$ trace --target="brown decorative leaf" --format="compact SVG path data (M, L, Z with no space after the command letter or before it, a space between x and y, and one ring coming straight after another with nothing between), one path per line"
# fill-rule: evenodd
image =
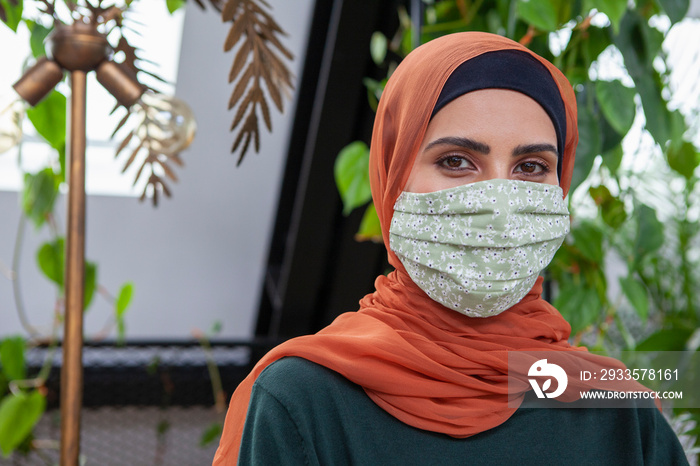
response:
M265 82L268 92L274 103L279 112L283 112L283 102L281 94L276 84L270 74L270 71L268 67L262 67L262 77Z
M225 22L233 21L235 17L235 14L240 5L241 1L239 0L228 0L224 5L222 12L222 20Z
M158 163L160 165L167 177L176 182L178 181L178 179L175 173L167 163L165 160L160 160L159 158Z
M167 197L171 197L171 193L169 189L165 183L161 180L160 179L160 183L159 183L161 188L166 195Z
M245 112L250 105L253 101L253 99L255 92L258 88L254 86L248 93L245 98L240 104L237 111L231 126L231 130L239 124L243 117Z
M174 154L169 157L169 158L172 162L181 167L184 167L184 162L181 158L179 154Z
M223 21L232 23L224 45L225 51L229 51L238 46L229 75L229 81L235 84L229 103L229 110L237 107L231 126L231 132L239 128L232 147L232 152L241 151L237 163L241 163L250 146L251 140L256 153L260 147L260 136L257 109L259 108L266 128L270 131L272 126L269 107L267 99L271 99L277 109L283 112L285 97L291 94L292 84L292 74L282 59L293 59L292 53L279 41L278 35L286 35L268 11L271 6L264 0L225 0L222 11ZM263 82L267 92L263 92Z
M125 138L119 145L116 151L115 157L120 155L125 149L131 145L130 152L122 171L124 172L140 159L140 165L136 173L133 184L137 185L142 176L146 172L145 168L149 168L150 175L145 188L141 196L141 201L150 195L153 197L153 205L157 206L159 193L164 193L170 198L170 190L164 183L163 178L157 174L161 173L171 180L177 183L178 177L172 165L183 167L184 163L178 154L169 155L153 150L155 140L146 133L139 131L137 127L129 131ZM146 124L148 112L140 113L142 118L138 125Z
M248 84L251 79L254 78L254 65L251 63L238 81L229 101L229 109L232 109L243 95Z
M135 131L130 131L132 132L129 132L125 139L122 141L115 152L115 158L118 157L122 150L128 145L135 133Z
M129 44L126 38L122 35L119 40L115 48L115 52L123 52L125 56L123 63L128 67L136 74L139 70L136 61L138 58L136 54L137 49Z
M115 53L120 52L124 52L124 58L123 62L132 73L135 78L140 72L148 75L163 83L167 83L168 82L158 75L141 67L140 63L154 64L154 62L146 59L139 56L137 48L129 44L128 40L121 33L117 45L114 47ZM128 29L121 24L118 28L120 32L124 29ZM130 23L137 23L134 19L130 17L129 20ZM129 31L135 34L139 32L129 28Z
M222 1L224 0L209 0L212 7L220 12L221 12L222 8ZM200 0L195 0L198 1L202 1Z
M246 132L242 129L239 133L235 140L231 150L232 153L235 152L241 142L246 134ZM239 160L238 164L239 162L240 164L240 158Z
M127 171L134 163L140 163L134 181L134 186L138 183L145 171L146 167L150 168L150 176L141 197L142 201L150 192L153 199L153 204L157 206L159 193L163 192L170 197L170 191L163 181L154 171L154 166L158 165L164 174L170 179L177 182L177 177L169 162L182 167L182 161L177 155L171 156L153 151L153 139L136 128L132 128L116 149L115 157L119 156L129 147L130 153L124 165L122 172ZM97 5L90 8L93 17L102 17L105 21L114 19L117 25L111 30L117 39L117 45L113 47L116 53L122 52L123 56L123 62L129 72L136 76L141 73L152 77L161 82L167 82L156 74L148 70L143 69L142 64L152 64L154 63L141 57L138 49L131 45L122 32L127 29L134 34L139 34L129 25L140 24L129 15L128 26L121 23L122 16L116 12L112 6L105 8L101 7L102 0ZM119 131L126 126L130 119L136 112L127 111L127 113L117 125L112 134L113 139ZM212 6L220 10L221 0L209 0ZM137 124L142 125L146 123L143 119L147 117L142 113L142 119ZM203 2L198 1L201 7L205 7ZM112 112L119 108L118 104Z
M235 21L230 29L225 41L224 46L224 51L226 52L232 49L238 42L243 34L249 26L248 14L245 10L242 15Z
M136 158L137 155L144 146L145 145L145 141L141 140L139 144L132 152L122 170L122 173L126 172Z
M148 165L151 169L151 172L153 172L152 164L153 160L153 158L151 154L149 152L149 156L144 160L135 177L134 181L133 186L135 186L140 178L144 168Z
M259 152L260 146L260 140L259 133L258 120L257 118L253 118L252 120L255 126L253 131L254 141L254 147L256 152ZM251 113L252 116L255 113Z
M122 127L125 125L132 113L131 112L127 111L126 115L122 118L122 120L118 123L110 137L110 139L113 139ZM120 106L118 103L116 108L115 106L115 109Z
M266 127L268 131L272 130L271 118L269 108L264 96L260 95L259 99L257 100L260 105L260 107L264 122ZM262 92L259 89L258 92Z
M151 196L154 208L158 206L159 193L162 191L167 197L171 197L171 192L167 186L159 176L152 172L150 177L148 181L140 198L140 201L142 201L148 196L148 192L151 191Z
M251 46L250 42L245 42L239 49L234 59L229 75L229 83L234 81L236 77L240 73L247 61L249 54L251 51Z

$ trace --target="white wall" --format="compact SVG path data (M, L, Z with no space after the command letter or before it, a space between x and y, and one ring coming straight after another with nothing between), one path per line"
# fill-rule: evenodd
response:
M273 134L262 134L260 155L251 151L240 167L235 166L237 156L228 153L235 136L228 131L233 115L226 108L232 88L226 81L233 55L223 53L223 43L229 28L213 10L203 12L188 1L183 35L176 94L190 104L197 118L199 127L195 142L183 155L186 167L178 170L180 181L170 186L175 197L162 201L157 209L131 198L89 195L87 221L87 258L99 263L99 282L114 293L123 282L132 280L136 288L132 307L127 316L127 336L131 338L189 338L192 328L208 329L216 321L222 321L224 337L245 338L252 334L268 244L271 233L287 143L291 127L294 104L288 104L284 115L273 113ZM39 244L47 239L46 233L36 234L31 227L27 230L20 270L21 289L29 317L34 325L44 329L50 325L55 299L55 288L37 272L34 255ZM18 195L12 192L0 192L0 336L22 332L12 296L12 283L3 272L1 264L10 265L19 216ZM274 16L289 35L284 40L296 57L292 65L293 72L300 77L313 5L312 0L271 0ZM86 332L91 333L102 327L111 311L105 300L97 298L86 316Z

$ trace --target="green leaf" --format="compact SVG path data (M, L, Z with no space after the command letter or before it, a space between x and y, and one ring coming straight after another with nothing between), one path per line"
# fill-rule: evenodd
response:
M184 0L166 0L166 5L168 10L170 14L172 14L179 9L185 5L186 1Z
M23 0L0 0L0 8L4 14L2 16L3 21L13 32L17 32L17 28L22 18L23 8Z
M576 151L574 168L570 190L572 193L582 181L586 179L590 172L596 157L600 152L601 138L599 128L594 116L584 105L578 105L578 112L579 142Z
M122 317L118 317L116 318L117 330L117 344L121 346L122 345L124 344L125 338L125 325L124 318Z
M21 380L26 378L25 352L26 344L24 338L19 336L5 338L0 344L0 362L2 366L2 372L7 380Z
M363 215L358 232L356 233L355 238L358 241L366 241L368 240L380 243L382 242L382 235L380 222L373 202L366 209Z
M200 439L199 443L200 447L205 447L220 438L223 428L222 424L217 422L210 425L203 433Z
M186 3L186 0L166 0L166 2L167 8L170 14L172 14L176 11L183 7Z
M690 0L657 0L657 1L668 16L672 23L673 24L683 19L689 10Z
M122 317L125 313L129 306L130 306L133 294L134 286L132 282L126 282L121 288L117 296L116 301L115 310L117 317Z
M344 205L343 211L344 215L348 215L352 210L368 202L371 198L371 192L369 182L369 150L366 144L360 141L355 141L341 150L336 160L334 171L336 183Z
M46 98L33 107L27 109L27 116L39 134L56 150L60 150L65 148L66 134L66 97L54 89Z
M599 111L595 113L600 133L601 141L600 152L604 157L606 153L620 146L626 133L619 133L602 114L600 108Z
M647 129L657 143L664 147L672 135L672 116L668 109L667 104L661 93L661 89L652 75L645 75L635 79L636 86L641 98L645 119L645 129Z
M21 202L24 213L34 224L36 228L41 227L45 221L48 214L52 212L58 193L60 181L51 168L46 168L35 174L26 173L24 177L24 183Z
M586 70L590 67L591 63L596 60L603 51L611 45L611 39L607 30L599 27L591 26L584 30L575 30L574 34L580 35L584 38L581 42L581 49L586 61Z
M646 205L640 205L635 211L635 215L638 219L638 227L634 244L634 263L639 264L644 257L660 248L664 240L664 231L662 223L657 219L655 211Z
M65 181L66 177L65 178L66 168L66 152L65 145L60 149L58 151L59 156L58 158L59 162L60 172L58 175L59 182L61 183Z
M152 375L156 375L158 372L161 361L160 357L156 355L149 362L146 367L147 373L152 376Z
M59 238L54 241L44 243L39 249L37 253L37 261L40 269L48 279L56 284L62 292L64 288L65 258L65 243L64 238ZM86 309L91 305L93 297L98 285L97 280L97 264L86 260L84 272L84 304L83 308Z
M607 166L613 175L614 176L617 172L621 164L622 159L624 152L621 144L619 144L602 154L603 163Z
M564 318L570 323L572 330L572 334L576 334L595 322L601 311L602 307L597 292L593 289L568 280L560 284L559 293L553 303L554 307L558 309Z
M171 428L171 423L167 420L161 420L157 425L156 430L159 438L165 435Z
M637 351L685 351L686 343L692 334L693 331L685 328L670 328L668 329L663 329L651 335L637 345L635 349Z
M97 264L93 262L85 261L84 278L84 310L88 309L91 304L96 290L98 285L97 280Z
M582 255L591 261L600 264L603 260L603 234L600 229L596 227L593 223L585 221L573 228L571 233L574 239L574 247L580 251Z
M621 277L620 282L623 292L628 299L643 322L647 321L649 309L649 302L646 288L642 283L632 276L627 277Z
M588 0L591 7L606 15L610 21L616 34L620 27L620 23L627 9L627 2L624 0Z
M558 26L558 7L560 2L557 0L518 0L517 7L517 12L518 16L528 23L543 31L552 32L557 30Z
M59 238L52 242L46 242L40 247L37 253L37 261L40 269L49 280L53 282L62 289L64 282L64 272L65 268L64 261L64 250L65 244L63 238Z
M23 393L16 395L8 395L0 403L0 449L5 457L9 456L24 440L32 431L34 427L41 417L45 410L46 404L46 399L42 394L35 390L27 394Z
M700 163L700 154L692 143L684 141L680 144L671 144L668 149L666 154L669 166L675 171L682 175L687 179L690 179L693 175L695 170Z
M218 320L213 323L209 333L210 337L216 335L220 333L223 327L222 321Z
M601 185L599 186L590 188L589 193L599 208L604 222L614 229L618 228L624 223L627 218L624 202L612 195L606 186Z
M45 42L46 38L51 31L51 29L45 27L40 24L27 20L25 22L31 32L30 39L30 44L32 55L36 58L38 58L46 55Z
M370 43L370 50L371 56L376 65L381 65L386 57L388 42L386 36L380 32L376 30L372 35Z
M378 105L379 100L386 84L388 78L386 78L381 81L377 81L371 78L365 77L363 79L363 83L367 89L369 103L372 110L376 112Z
M620 26L620 32L613 37L614 43L623 55L625 65L629 74L636 81L640 77L646 76L650 75L653 70L653 61L661 50L663 39L663 34L649 25L644 17L634 10L628 10L622 20Z
M595 85L597 99L604 116L611 125L619 134L624 135L629 131L633 123L636 111L636 107L634 99L636 93L634 89L631 89L625 86L618 79L613 81L597 81Z
M402 36L399 49L401 54L404 56L408 55L413 49L413 28L409 26L409 27L405 28Z
M637 91L640 95L646 121L646 128L660 145L664 146L671 136L672 116L662 95L662 86L658 73L653 66L654 61L661 51L661 47L663 40L663 34L657 30L649 26L646 20L638 13L629 9L621 22L620 33L614 37L614 42L622 54L626 68L635 83Z

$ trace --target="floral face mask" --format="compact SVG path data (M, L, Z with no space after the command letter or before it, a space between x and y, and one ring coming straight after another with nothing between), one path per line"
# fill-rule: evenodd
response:
M399 258L413 281L432 299L451 309L471 317L487 317L499 314L520 301L531 289L540 273L551 261L570 229L569 213L560 187L546 184L512 180L494 179L429 193L417 193L403 192L396 201L390 231L390 247Z

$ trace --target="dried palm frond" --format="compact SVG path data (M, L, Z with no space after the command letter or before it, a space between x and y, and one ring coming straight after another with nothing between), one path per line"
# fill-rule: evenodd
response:
M176 181L176 177L168 162L171 161L177 165L183 165L177 154L173 155L160 154L151 148L152 142L151 138L147 136L141 139L137 133L138 126L145 122L139 122L136 126L127 133L115 152L115 158L129 147L130 154L125 163L122 173L138 160L143 159L134 181L134 186L138 183L147 165L150 170L150 176L140 200L144 200L149 194L155 207L158 202L158 193L163 192L170 198L170 191L157 173L158 171L162 173ZM143 68L142 64L153 64L155 63L142 57L139 49L131 45L123 33L126 29L136 33L127 23L136 23L132 18L125 24L123 15L109 8L98 7L91 8L93 16L102 18L105 22L115 20L114 28L118 30L116 45L113 45L115 52L122 52L123 56L122 62L134 75L145 74L161 82L167 82L156 74ZM126 113L115 128L111 136L112 140L126 125L130 118L135 112L130 109L126 109ZM113 114L122 105L116 104L112 111ZM143 157L144 152L147 156Z
M135 47L130 45L125 37L122 34L117 44L114 48L115 52L123 52L124 56L123 63L136 75L140 73L146 74L163 83L168 83L165 80L153 72L143 69L137 62L152 64L155 63L138 55L138 49Z
M269 132L272 128L267 95L263 91L263 83L269 97L279 111L283 111L283 96L288 97L293 89L292 74L283 61L283 57L289 60L293 58L292 53L284 47L277 36L286 34L265 9L271 7L263 0L226 0L222 12L223 21L232 23L223 49L228 52L240 43L229 74L229 82L236 83L229 102L229 111L238 105L230 130L234 131L238 126L238 133L232 147L232 153L241 148L237 164L241 163L252 140L256 153L260 144L258 117L258 110Z
M116 149L115 158L117 158L124 152L129 154L123 166L122 173L126 172L134 163L141 163L135 175L133 185L137 184L143 175L150 173L148 180L140 198L141 202L150 195L153 205L157 207L159 191L164 193L167 197L171 197L171 192L163 180L162 175L174 182L179 181L172 165L183 167L184 163L178 154L165 154L154 149L161 143L147 134L139 133L139 128L146 123L144 115L144 121L140 121L138 125L129 131ZM128 112L120 122L111 137L115 137L117 133L126 123L133 112Z
M139 201L143 201L148 195L149 193L155 208L158 205L159 193L164 193L167 197L171 197L170 191L166 184L163 181L161 177L152 172L141 196Z

